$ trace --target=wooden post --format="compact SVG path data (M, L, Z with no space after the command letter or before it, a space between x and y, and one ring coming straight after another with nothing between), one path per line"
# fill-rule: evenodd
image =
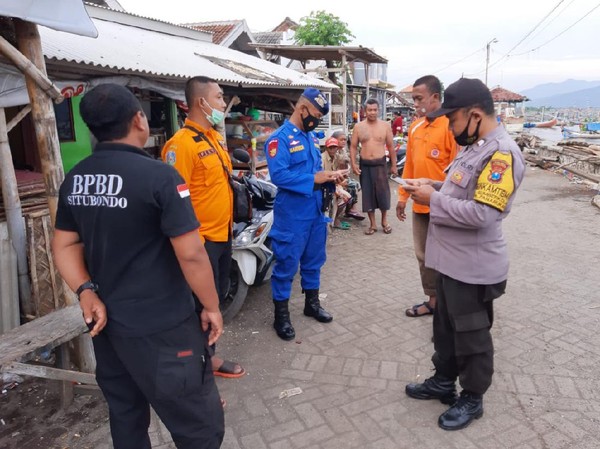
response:
M19 292L21 310L23 314L33 314L33 306L31 300L31 287L28 275L27 247L25 223L22 213L21 203L18 192L18 188L8 138L6 118L4 109L0 107L0 174L4 206L6 213L9 236L17 256L17 261Z
M32 109L31 113L35 130L39 155L41 160L52 224L54 225L56 216L59 188L64 176L60 152L56 121L52 101L31 77L26 74L25 79ZM28 59L46 76L46 71L44 57L42 51L40 35L35 24L17 19L14 22L18 47L22 54Z
M46 188L47 197L52 225L54 228L56 217L59 189L64 177L55 115L52 102L50 98L31 76L26 73L25 80L31 106L31 113L34 125L38 150L40 157ZM47 77L46 68L42 49L40 36L36 25L16 18L14 22L18 49L28 59ZM83 336L76 339L77 364L84 371L95 369L95 360L92 350L92 343L89 337ZM65 302L69 305L78 303L76 298L63 281Z

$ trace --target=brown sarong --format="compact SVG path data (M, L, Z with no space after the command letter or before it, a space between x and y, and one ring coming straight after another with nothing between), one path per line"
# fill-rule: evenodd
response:
M360 181L362 188L362 206L363 212L371 212L377 209L388 211L390 208L390 189L387 174L387 165L385 157L378 159L360 159L360 166L361 172L360 177Z

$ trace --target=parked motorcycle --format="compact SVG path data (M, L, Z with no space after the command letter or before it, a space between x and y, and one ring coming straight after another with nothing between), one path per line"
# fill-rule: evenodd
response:
M402 176L406 161L406 144L401 137L395 137L394 140L394 148L396 152L396 165L398 173L398 176Z
M394 137L394 150L396 154L396 166L398 174L401 178L405 165L406 159L406 143L402 137ZM390 161L388 154L388 152L386 149L386 161L389 165Z
M273 223L273 206L277 189L275 185L268 181L257 178L255 174L247 171L238 179L246 185L252 195L253 212L251 221L234 223L233 227L232 260L230 275L230 283L227 296L221 303L221 312L225 321L230 321L240 310L247 296L249 286L259 285L266 280L270 279L274 260L273 253L271 249L271 242L268 236ZM244 163L249 163L249 157L247 151L235 149L233 153L234 159Z

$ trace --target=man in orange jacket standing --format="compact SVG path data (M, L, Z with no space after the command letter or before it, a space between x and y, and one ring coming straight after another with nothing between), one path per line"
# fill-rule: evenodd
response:
M232 166L223 137L213 127L223 121L226 104L223 99L223 91L215 80L201 76L192 77L186 84L185 94L189 112L184 125L165 145L162 151L162 159L177 170L189 187L189 193L196 216L201 225L199 231L210 260L219 297L222 302L228 291L232 252L233 194L226 168L231 173ZM213 375L230 378L242 377L246 372L239 364L212 355Z
M435 111L441 107L442 88L439 79L431 74L417 79L413 85L412 97L414 102L418 118L409 127L405 167L403 173L403 179L427 178L441 181L445 179L445 169L455 157L458 149L452 133L449 129L448 119L445 115L429 121L426 115ZM437 272L425 266L424 262L427 234L429 223L429 206L413 203L413 238L416 257L419 263L420 275L424 293L429 298L424 303L417 304L406 310L406 315L410 317L417 317L433 314L436 303L436 284ZM400 221L404 221L406 217L405 211L409 194L399 187L399 200L396 207L396 214Z

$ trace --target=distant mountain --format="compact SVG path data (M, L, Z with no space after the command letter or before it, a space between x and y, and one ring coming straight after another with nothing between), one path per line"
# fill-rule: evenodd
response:
M550 106L558 108L566 108L571 107L582 108L593 107L600 108L600 86L595 87L551 96L550 96L533 100L525 103L526 107L533 107Z
M584 90L600 86L600 80L596 81L588 81L571 79L558 83L550 83L542 84L520 92L531 100L536 100L568 93Z

